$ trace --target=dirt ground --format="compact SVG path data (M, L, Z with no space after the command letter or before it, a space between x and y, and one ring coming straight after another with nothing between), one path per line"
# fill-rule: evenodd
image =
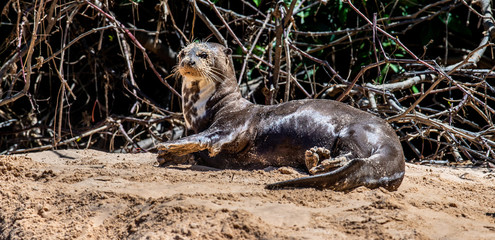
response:
M174 168L160 168L155 166L155 155L150 153L138 154L113 154L89 150L59 150L12 156L0 156L0 239L495 239L495 170L483 168L459 168L423 166L407 164L405 180L397 192L390 192L380 189L371 190L359 188L349 193L310 189L274 190L264 190L264 184L301 176L298 172L279 169L251 171L226 170L220 171L200 171L185 165Z

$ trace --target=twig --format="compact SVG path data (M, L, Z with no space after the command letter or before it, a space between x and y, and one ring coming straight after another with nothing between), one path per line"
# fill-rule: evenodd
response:
M141 51L147 63L148 63L152 70L162 83L174 94L181 99L181 95L172 87L171 87L167 81L162 78L155 68L153 63L151 61L147 54L145 49L128 29L123 26L125 25L122 24L110 15L94 4L89 1L90 0L85 0L85 2L89 4L92 8L103 14L106 18L113 22L118 28L119 29L125 32L126 34L132 41Z
M38 6L38 10L34 12L34 19L35 19L33 27L32 35L27 52L26 57L26 65L23 64L21 50L20 46L22 41L23 29L24 24L21 24L20 32L18 38L19 38L18 42L17 55L21 64L22 70L22 76L24 80L24 86L22 90L14 95L0 100L0 106L2 106L15 101L21 97L27 95L30 85L31 67L31 63L32 55L34 51L34 47L38 36L38 27L40 22L40 18L44 8L44 0L40 0L40 2ZM24 18L23 22L26 22L28 19ZM36 0L35 5L36 7L37 2ZM23 69L28 68L25 70Z
M468 91L454 81L452 79L446 72L439 68L429 64L425 61L420 59L410 50L397 38L389 34L381 28L377 27L377 30L395 42L405 50L414 60L418 62L437 73L440 77L434 82L432 84L428 90L422 95L408 108L402 113L394 119L398 119L408 113L413 109L430 93L442 80L447 79L458 87L463 93L467 94L471 97L476 101L483 103L475 97ZM348 0L342 1L346 3L369 24L372 25L372 22L352 4L352 2ZM478 51L483 52L486 47L484 47L472 53L473 55L462 62L472 62L479 61L480 56ZM485 36L480 45L482 46L486 45L487 38ZM451 72L458 68L465 65L461 64L453 67L454 68L448 72ZM495 113L495 110L489 108L492 113Z
M170 16L170 18L172 22L172 24L175 30L181 35L184 40L188 43L190 42L185 35L181 30L176 24L175 20L173 16L173 14L168 3L168 1L161 2L167 6L164 7L166 7Z
M282 43L282 35L285 25L285 21L282 19L287 16L283 16L283 9L285 5L282 1L278 1L275 7L274 15L276 20L275 39L275 51L273 59L273 65L274 65L273 69L270 73L272 77L269 77L269 83L267 87L268 91L265 102L270 105L274 104L274 99L276 96L278 88L279 76L281 63ZM297 1L292 1L292 5Z
M244 59L243 65L240 72L238 80L238 84L240 84L242 80L244 73L248 63L248 59L249 59L252 53L255 48L258 41L266 26L266 25L270 19L270 18L272 14L270 12L266 17L264 22L263 23L262 27L258 30L258 34L256 36L254 40L250 45L251 45L251 47L246 55Z
M196 3L196 0L189 0L189 1L193 6L195 10L196 15L200 17L200 18L213 33L219 42L220 42L225 46L227 46L227 42L223 37L218 30L205 15L199 8Z
M90 130L80 135L58 142L54 144L47 145L26 149L19 149L8 153L11 154L15 154L29 152L40 151L52 149L65 145L72 142L77 142L77 140L94 134L100 132L109 128L111 126L107 125L103 125L103 126L93 129Z
M343 83L344 83L348 82L340 76L330 65L326 60L321 60L312 56L298 48L293 43L289 43L289 46L301 54L305 57L309 59L322 65L328 69L332 74L334 76L340 81Z

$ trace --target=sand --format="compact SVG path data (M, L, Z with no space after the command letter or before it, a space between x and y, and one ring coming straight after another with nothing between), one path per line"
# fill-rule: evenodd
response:
M348 239L495 239L495 170L485 168L459 168L426 166L407 164L405 179L398 191L391 192L381 189L358 188L348 193L310 189L266 190L263 184L302 176L302 174L287 168L281 169L246 171L239 170L201 171L188 165L165 168L156 167L155 155L150 153L128 154L113 154L90 150L60 150L0 157L0 239Z

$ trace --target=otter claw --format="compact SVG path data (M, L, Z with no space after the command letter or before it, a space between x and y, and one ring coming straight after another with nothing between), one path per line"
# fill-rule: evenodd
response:
M167 143L162 143L157 146L157 150L167 152L176 152L179 148L180 150L180 145Z
M346 155L334 158L331 158L330 154L330 150L320 147L316 147L316 146L306 151L305 156L305 162L308 170L310 174L314 175L315 174L327 172L331 171L331 170L345 165L349 161Z
M209 150L209 156L212 157L216 156L219 152L220 154L221 148L212 148L210 149Z
M305 151L305 163L308 170L311 169L312 169L318 165L319 159L319 155L312 151L312 149Z
M171 162L174 157L168 150L168 147L165 145L159 145L158 147L157 145L158 153L157 160L160 166L162 166L166 165Z
M188 164L193 163L192 155L187 154L183 155L178 155L174 153L172 153L167 150L159 150L158 152L157 161L160 167L179 164Z

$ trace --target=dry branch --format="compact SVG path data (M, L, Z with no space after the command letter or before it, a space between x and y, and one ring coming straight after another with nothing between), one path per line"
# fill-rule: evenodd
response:
M256 102L273 103L301 98L329 98L342 101L385 118L392 124L403 141L408 160L422 162L470 161L476 164L494 162L495 128L493 122L495 102L493 47L492 39L495 35L492 1L445 0L426 3L391 1L379 4L368 1L343 1L340 7L320 1L263 1L256 7L252 1L244 0L239 2L202 0L176 1L143 1L121 2L92 0L74 1L18 0L16 9L6 5L12 14L0 20L12 23L10 39L5 41L0 70L0 153L35 151L66 147L91 147L113 150L139 151L153 149L153 143L184 135L180 111L179 81L160 75L170 73L173 67L170 63L183 45L193 40L206 40L210 36L233 49L238 81L246 96ZM458 40L448 21L467 12L467 18L458 18L480 39L473 45ZM415 41L418 30L436 22L445 35L422 45ZM163 60L158 49L166 49L168 61ZM346 10L344 20L338 19L342 10ZM145 44L146 50L136 37L152 44ZM479 21L480 31L472 22ZM401 4L408 4L406 8L400 8Z

